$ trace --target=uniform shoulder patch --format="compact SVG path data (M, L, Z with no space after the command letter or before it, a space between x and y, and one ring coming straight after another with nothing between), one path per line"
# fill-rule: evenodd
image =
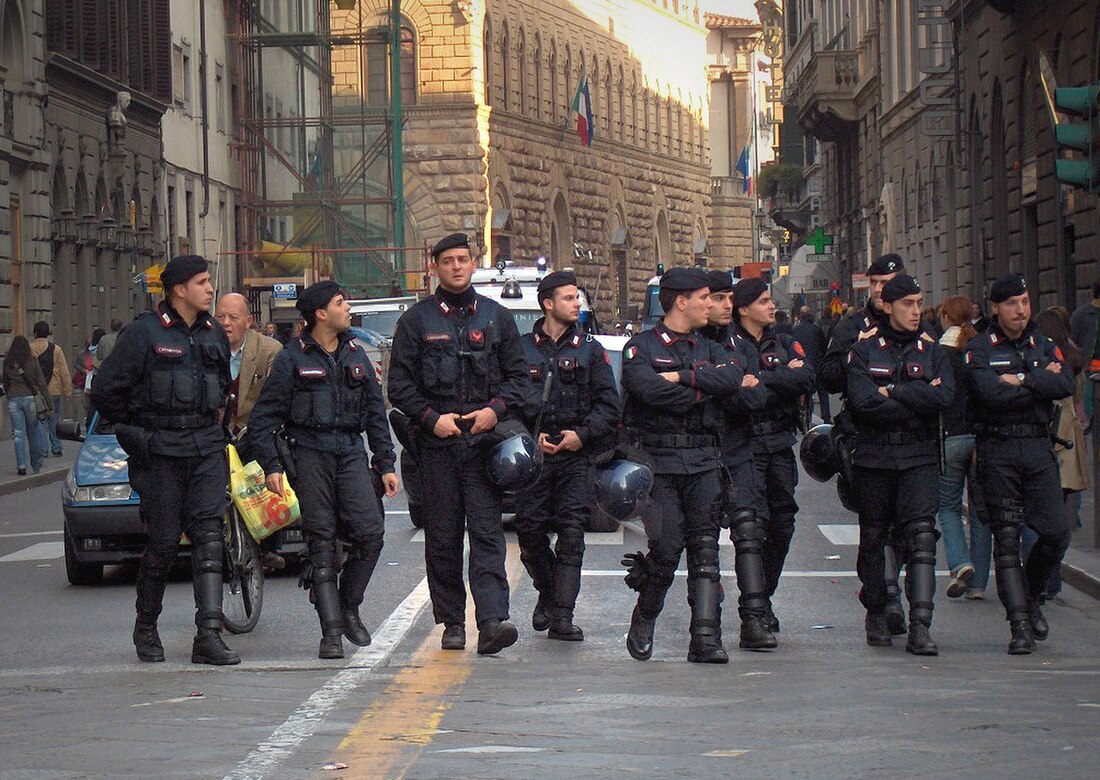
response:
M1054 354L1056 358L1059 362L1064 362L1065 360L1062 350L1058 346L1054 346Z
M624 351L624 357L627 361L633 359L636 355L638 350L636 346L628 346Z
M603 353L603 357L606 364L610 366L612 363L610 355L605 351Z
M805 357L805 351L801 344L797 341L792 341L792 347L793 351L801 357Z

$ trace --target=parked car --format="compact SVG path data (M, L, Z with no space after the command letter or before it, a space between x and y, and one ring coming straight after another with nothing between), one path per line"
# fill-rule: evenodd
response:
M399 460L402 483L407 497L411 522L418 528L423 527L424 517L423 503L428 499L429 491L420 484L416 460L409 447L411 436L410 423L406 417L396 410L390 413L391 424L395 435L402 447ZM609 356L617 387L621 381L621 371L622 351L628 337L599 335L595 337L605 348ZM598 510L592 511L586 531L610 531L618 527L618 521L605 515ZM503 510L507 516L515 513L515 494L505 493L503 503Z
M102 581L104 566L139 561L147 541L147 533L140 515L139 496L129 483L127 455L118 443L112 425L96 413L86 434L76 433L73 437L82 443L76 459L65 479L62 490L62 504L64 519L64 553L67 578L72 585L94 585ZM275 551L282 555L295 555L305 551L300 526L296 523L275 533ZM181 556L189 555L187 545L181 545Z

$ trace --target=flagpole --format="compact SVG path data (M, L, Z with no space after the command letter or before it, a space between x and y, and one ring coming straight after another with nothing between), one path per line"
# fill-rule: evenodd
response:
M751 159L746 159L746 167L749 169L745 179L751 182L751 177L757 169L756 159L757 155L757 136L758 114L756 54L754 50L752 61L751 95L752 105L751 113L752 129L752 152ZM757 220L758 202L756 190L750 183L750 194L752 201L751 228L752 244L752 263L759 262L759 237L757 231Z

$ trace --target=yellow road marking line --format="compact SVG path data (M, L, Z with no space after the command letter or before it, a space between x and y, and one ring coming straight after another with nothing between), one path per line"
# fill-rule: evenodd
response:
M436 627L413 654L409 667L401 671L387 688L377 695L374 702L338 746L331 761L348 764L347 777L370 778L374 780L401 780L434 736L443 717L451 706L451 694L463 685L473 670L477 637L472 597L467 594L467 649L462 652L440 650L441 625ZM513 592L521 570L518 545L508 544L507 576Z

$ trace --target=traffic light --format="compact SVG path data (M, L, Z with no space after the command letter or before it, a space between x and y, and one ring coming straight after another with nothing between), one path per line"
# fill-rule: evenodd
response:
M1056 159L1056 174L1059 181L1100 193L1100 83L1083 87L1056 88L1055 101L1059 110L1068 113L1086 118L1084 123L1060 123L1055 128L1056 141L1060 147L1077 150L1084 153L1083 159Z

